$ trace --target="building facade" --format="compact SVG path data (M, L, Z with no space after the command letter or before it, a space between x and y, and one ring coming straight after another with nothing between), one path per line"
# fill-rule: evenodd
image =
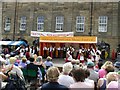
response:
M119 43L120 45L120 33L119 35L120 29L119 31L120 25L120 20L119 22L120 16L120 6L119 2L30 2L6 2L2 2L2 28L1 30L2 38L8 38L12 40L17 40L18 38L22 38L26 39L30 45L35 38L31 36L31 31L48 32L74 32L74 36L97 36L98 40L99 41L103 41L109 44L111 49L116 49L118 45Z

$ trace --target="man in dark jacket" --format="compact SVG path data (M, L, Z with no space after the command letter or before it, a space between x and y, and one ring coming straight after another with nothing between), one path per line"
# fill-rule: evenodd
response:
M41 90L69 90L66 86L59 84L57 81L60 73L57 67L52 67L54 66L50 67L47 71L47 75L48 83L43 84L41 88Z

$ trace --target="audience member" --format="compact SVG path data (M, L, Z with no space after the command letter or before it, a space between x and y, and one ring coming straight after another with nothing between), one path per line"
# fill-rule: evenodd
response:
M0 89L4 88L6 86L7 82L3 82L3 81L8 79L8 76L5 75L2 70L3 68L3 63L4 62L0 61L0 82L1 84Z
M52 66L53 66L52 58L49 56L48 56L46 61L44 63L46 67L46 69L47 69Z
M85 82L86 74L85 75L85 70L81 68L77 69L73 71L72 72L73 78L74 78L76 82L75 83L70 85L70 90L74 90L75 88L78 89L87 89L94 90L94 89L89 83Z
M119 90L119 88L120 86L118 81L111 81L107 86L107 90Z
M111 64L107 65L105 69L106 73L104 77L99 79L97 85L97 87L101 90L106 90L106 87L108 83L107 82L106 75L110 72L114 72L114 68L113 65L109 65Z
M35 74L36 72L36 76L32 78L30 77L28 77L28 82L30 82L32 87L33 85L35 89L38 87L38 81L37 83L38 73L38 66L35 64L34 63L35 60L34 57L30 57L29 60L30 60L30 64L27 64L26 68L28 69L26 70L30 70L34 71Z
M118 73L114 72L109 72L106 76L107 82L108 82L107 86L107 90L112 90L115 89L113 90L118 90L119 87L118 82L119 84L118 79L119 81Z
M25 68L27 64L27 62L26 64L27 58L23 57L25 58L22 58L22 60L19 64L18 66L21 68Z
M115 62L114 66L115 68L115 72L116 72L120 71L120 62Z
M47 71L47 78L48 82L42 85L41 90L69 90L66 86L62 85L57 82L58 80L59 75L60 75L59 69L56 67L52 67L54 66L50 67Z
M99 78L103 78L106 74L107 73L105 69L107 65L112 65L114 64L110 61L106 61L102 66L100 70L98 71L99 77Z
M87 67L90 72L90 76L88 78L92 80L94 80L94 81L96 84L99 78L98 74L94 69L94 65L95 65L92 61L88 61L90 62L87 62Z
M59 84L69 87L71 83L72 84L75 83L74 79L72 79L74 78L69 75L71 72L73 68L72 64L70 63L72 62L68 62L64 64L63 67L62 72L59 77L58 82Z
M106 76L107 81L108 85L111 81L118 81L119 77L118 79L118 73L114 72L109 72Z
M78 60L73 59L71 62L73 66L73 69L75 69L79 68L79 65L80 61Z
M6 65L10 64L9 57L10 59L10 54L7 54L5 55Z
M85 69L85 73L86 79L85 77L85 82L91 85L91 87L95 88L93 87L95 87L94 81L90 79L89 80L90 72L88 69Z
M14 57L10 57L10 65L6 65L4 69L5 73L8 73L9 71L9 74L15 74L16 75L17 74L22 80L24 78L22 70L17 66L14 65L14 64L16 60L16 58Z
M38 65L39 69L39 73L41 80L42 83L46 82L45 81L46 68L45 64L43 63L42 56L38 56L36 59L36 60L35 64Z

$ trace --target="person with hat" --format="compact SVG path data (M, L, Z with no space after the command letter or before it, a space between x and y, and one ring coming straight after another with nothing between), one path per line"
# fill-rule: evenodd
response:
M89 80L90 79L95 81L93 82L97 82L97 81L99 77L98 73L94 70L94 64L95 66L94 62L90 61L88 62L87 63L87 67L90 72Z

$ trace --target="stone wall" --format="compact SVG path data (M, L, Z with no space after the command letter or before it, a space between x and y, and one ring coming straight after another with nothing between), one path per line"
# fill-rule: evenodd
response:
M2 33L3 37L7 37L13 39L13 36L14 32L12 31L15 31L15 39L22 37L31 42L32 40L33 42L34 38L30 36L30 31L34 30L35 32L37 29L37 18L40 14L41 15L45 16L45 27L44 25L45 30L43 31L48 32L55 32L55 17L59 15L65 16L64 17L64 31L67 32L74 32L75 36L84 36L89 35L91 22L90 21L90 12L91 14L90 8L91 3L87 2L83 3L73 2L51 2L32 2L30 3L26 2L22 3L18 2L10 3L11 2L4 3L3 1L3 12L2 16L3 18ZM119 8L119 3L111 2L95 2L93 3L92 18L92 35L97 36L99 41L103 41L102 40L110 44L111 48L111 49L116 48L119 42L120 34L118 34L119 30L119 24L118 20L120 16L118 12L120 11ZM98 32L98 20L99 16L108 16L108 32L104 33L102 33ZM76 16L77 16L80 15L85 16L85 32L76 32ZM25 32L20 32L19 27L20 21L20 17L22 16L26 16L27 18L27 28ZM11 17L11 31L9 32L5 32L4 29L4 18L8 16ZM15 15L15 10L16 12L16 17L14 17Z

